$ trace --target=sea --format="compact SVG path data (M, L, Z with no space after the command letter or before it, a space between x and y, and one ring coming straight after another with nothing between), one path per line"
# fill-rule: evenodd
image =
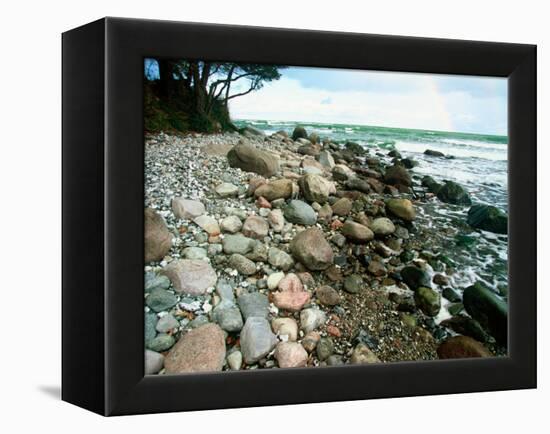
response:
M291 134L296 125L304 126L309 133L313 132L340 143L353 141L368 149L371 154L378 154L384 158L390 150L396 149L403 156L416 160L419 164L412 169L412 175L429 175L438 181L451 180L460 184L469 192L474 203L490 204L508 212L508 203L507 136L380 127L375 126L260 120L239 120L234 123L239 127L250 126L263 131L268 135L283 130ZM426 237L426 247L443 258L445 263L452 265L451 284L459 291L479 280L506 299L508 279L507 265L508 249L508 236L473 230L466 223L468 207L446 204L434 199L416 202L418 214L415 226L419 228L419 234ZM429 157L423 153L427 149L439 151L452 158Z

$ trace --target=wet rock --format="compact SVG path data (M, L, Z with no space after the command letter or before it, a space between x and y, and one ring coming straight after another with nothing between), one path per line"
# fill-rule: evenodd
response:
M314 225L317 221L317 215L311 206L305 202L298 200L293 200L284 208L284 217L290 222L303 225Z
M315 294L319 303L320 303L326 306L333 306L337 305L341 302L341 298L338 292L332 287L327 285L324 285L316 289Z
M253 316L247 319L240 335L240 341L241 349L245 363L250 364L256 362L267 355L275 346L277 343L277 338L272 332L268 321L262 317Z
M480 282L476 282L475 284L465 289L463 295L463 303L466 310L471 317L475 319L494 336L499 343L506 346L507 342L508 314L508 307L506 302L501 299L494 293Z
M177 297L173 294L165 290L159 288L152 291L145 299L146 305L150 307L153 311L158 312L164 311L169 309L176 305L177 301Z
M412 186L412 180L410 174L406 168L400 165L393 165L386 169L386 172L384 176L384 183L392 185L397 185Z
M243 325L243 320L239 308L235 304L231 302L226 300L222 300L213 310L213 318L215 322L219 325L221 329L230 332L236 332L242 329Z
M267 178L273 176L279 169L279 163L277 157L269 153L260 150L249 144L244 143L240 143L230 150L227 155L228 162L230 166L239 168L245 171L257 173Z
M355 294L357 293L363 288L364 284L363 280L361 276L357 274L354 274L347 276L344 281L344 288L348 293Z
M306 139L308 138L308 136L307 132L304 127L300 126L296 126L292 134L292 140L296 141L297 140L301 138Z
M226 352L224 333L218 325L210 323L194 329L183 335L177 343L168 354L165 359L165 366L167 374L176 374L188 372L196 372L221 371L224 363Z
M270 202L277 199L286 199L290 198L293 192L293 184L291 180L285 179L281 179L272 181L267 184L264 184L257 188L254 193L255 197L263 197Z
M223 183L218 186L217 186L215 190L218 195L223 198L234 197L238 195L239 188L236 186L230 183Z
M351 141L347 141L344 146L346 150L347 150L355 154L362 155L365 153L365 149L359 144Z
M262 240L263 238L267 236L269 229L269 225L266 220L261 217L257 216L249 216L245 221L243 225L242 230L243 235L250 238Z
M211 236L215 236L220 234L220 228L217 221L213 217L205 215L199 216L192 220L196 224L209 234Z
M157 352L146 349L145 352L145 375L151 375L156 374L163 368L164 364L164 356Z
M287 368L304 367L307 365L308 355L306 351L301 344L294 342L280 342L275 349L274 356L277 361L280 368Z
M321 338L317 344L316 349L317 356L320 361L324 361L334 353L334 344L331 338Z
M471 205L471 200L469 195L467 191L460 185L453 181L445 181L445 182L438 191L437 196L441 201L448 203L460 205Z
M163 271L171 281L176 291L180 293L184 293L194 295L200 295L205 293L208 288L212 287L216 284L217 278L216 272L208 262L201 260L190 260L185 259L172 261Z
M404 158L400 160L400 164L406 168L408 169L412 169L414 167L418 166L419 163L417 161L410 158Z
M438 347L437 352L440 359L474 358L475 357L492 357L492 353L479 342L468 336L456 336L448 339Z
M244 255L252 250L255 244L254 240L239 234L235 235L229 235L225 236L222 242L223 247L223 251L227 254L232 254L236 253Z
M402 279L407 285L410 289L415 290L422 286L427 287L431 287L431 280L429 274L425 271L415 266L406 266L400 272Z
M437 194L441 188L442 185L436 182L435 179L430 176L424 176L421 181L422 186L426 187L428 191L434 194Z
M355 243L365 243L373 239L374 235L372 231L367 227L361 224L348 220L344 224L340 232L349 240Z
M445 157L445 154L439 151L432 150L430 149L426 149L424 152L425 155L436 157Z
M442 292L442 296L451 302L461 302L462 298L458 292L453 289L449 287L445 288L444 288Z
M198 217L206 212L205 207L200 201L185 199L181 197L172 199L171 204L172 210L177 219L183 219L192 220L197 217Z
M379 363L380 361L376 355L372 351L368 346L360 342L354 349L350 358L350 363L353 364Z
M407 199L389 199L386 203L387 209L394 215L406 221L412 221L415 219L416 215L413 205L411 201Z
M430 288L424 287L420 287L415 290L415 294L414 298L417 305L422 311L425 315L434 317L439 313L441 306L441 302L439 293Z
M297 234L290 244L290 249L294 257L301 263L310 270L325 270L332 264L334 257L333 251L324 237L323 233L317 228L309 228Z
M457 333L471 337L480 342L489 342L493 340L485 331L478 321L466 316L458 315L446 320L441 322L442 326L449 328Z
M287 339L289 341L296 341L298 337L298 326L296 322L293 318L274 318L271 323L274 334L275 333L283 339Z
M252 317L256 317L267 318L269 313L269 302L267 297L263 294L255 292L256 293L247 293L243 294L238 297L238 304L245 320Z
M326 320L326 316L324 312L319 309L315 308L308 308L300 311L300 327L306 334L314 330L324 324Z
M222 232L234 234L240 231L242 227L242 223L240 219L236 216L228 216L221 221L220 226Z
M303 176L299 181L300 190L307 201L312 202L318 202L319 204L323 204L327 201L331 191L333 187L331 183L321 176L312 174L308 174Z
M283 251L274 247L270 247L268 253L268 261L271 265L284 271L287 271L294 266L294 261L290 255Z
M370 226L370 228L375 235L380 236L386 236L391 234L395 232L395 226L391 220L385 217L381 217L375 219Z
M484 205L473 205L468 212L467 223L474 228L500 234L507 234L508 218L504 212L494 206Z
M169 231L162 216L152 209L147 207L144 212L144 259L146 263L161 260L168 254L172 245L172 241L173 237Z
M332 206L333 214L340 216L345 216L349 215L352 209L352 203L349 199L344 197L335 202Z

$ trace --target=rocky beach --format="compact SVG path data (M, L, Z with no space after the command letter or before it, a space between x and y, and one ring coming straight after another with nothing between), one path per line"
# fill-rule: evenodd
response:
M148 134L145 138L145 374L180 374L193 372L329 366L506 355L508 310L506 270L494 277L495 267L505 267L506 258L497 256L507 245L507 216L501 209L482 200L467 185L427 174L425 167L441 168L454 157L429 148L422 150L423 165L419 166L413 155L375 145L367 147L350 140L334 140L300 126L268 133L247 125L237 133L209 134Z

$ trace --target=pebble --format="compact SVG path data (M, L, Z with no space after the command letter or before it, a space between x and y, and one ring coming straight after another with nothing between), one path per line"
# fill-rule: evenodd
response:
M243 255L251 251L255 244L253 239L244 236L240 234L235 235L229 235L225 236L222 242L223 247L223 251L227 254L232 254L237 253Z
M213 318L216 323L220 326L220 328L228 332L237 332L243 328L243 322L240 310L235 304L227 300L223 300L214 308L213 313Z
M194 218L193 221L196 224L209 234L211 236L220 234L220 228L217 221L213 217L205 215L201 215L201 216Z
M267 283L268 289L273 290L277 288L279 283L281 280L285 275L283 272L275 272L277 273L273 273L268 276Z
M221 231L225 233L229 233L233 234L239 232L241 229L243 225L240 219L236 216L232 215L225 218L221 221L220 226Z
M238 187L230 183L229 183L223 182L225 183L220 184L215 190L218 195L223 198L234 197L238 195L238 191L239 191Z
M347 276L344 281L344 289L348 292L352 294L355 294L359 292L363 288L364 284L363 280L361 276L357 274L353 274L348 276Z
M145 375L151 375L156 374L163 368L164 364L164 356L157 352L147 349L145 351L144 363L145 361Z
M165 333L169 331L179 327L179 323L176 319L172 314L169 314L162 316L158 321L156 325L156 330L160 333Z
M329 356L333 354L334 350L334 344L331 338L321 338L317 344L316 348L317 356L320 361L322 361L326 360Z
M304 367L307 365L308 355L305 349L299 343L293 342L280 342L275 349L274 356L278 363L279 367L283 368L287 368Z
M232 352L227 356L227 362L230 369L236 371L241 369L243 360L243 357L241 352L237 350L236 350Z
M296 321L292 318L286 317L288 318L276 318L272 320L271 325L274 333L278 334L282 339L285 335L289 341L296 341L298 337L298 326Z
M326 319L326 314L318 308L308 308L300 311L300 328L306 333L310 332L325 323Z
M241 329L240 340L241 349L245 363L250 364L258 361L264 357L274 348L277 343L277 338L272 332L269 323L265 318L256 316L248 317L242 330Z
M163 334L158 334L155 338L148 343L148 348L153 351L160 352L165 351L169 349L174 345L175 341L173 335Z
M247 275L251 275L256 273L256 267L255 263L246 257L240 254L234 253L229 259L229 265L237 270L240 274Z
M145 301L146 305L156 312L159 312L167 310L171 308L177 304L177 297L173 294L165 290L161 289L155 289L146 297Z

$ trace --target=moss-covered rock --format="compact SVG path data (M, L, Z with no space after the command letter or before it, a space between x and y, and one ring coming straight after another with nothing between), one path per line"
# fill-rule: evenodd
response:
M507 234L508 219L507 215L502 211L494 206L477 204L472 206L469 210L467 220L468 224L474 228L500 234Z

